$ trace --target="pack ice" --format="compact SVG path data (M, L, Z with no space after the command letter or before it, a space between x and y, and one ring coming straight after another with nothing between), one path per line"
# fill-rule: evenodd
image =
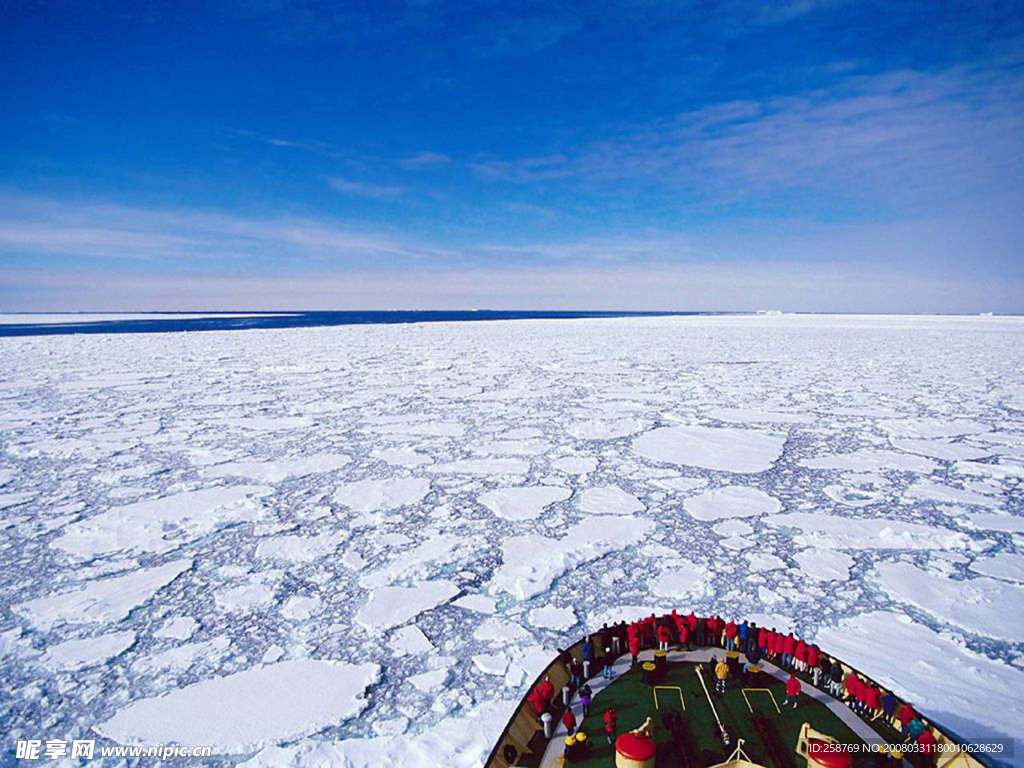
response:
M65 335L5 339L0 357L0 620L3 750L20 734L129 744L188 743L215 747L214 765L479 766L526 686L556 651L596 622L673 608L754 617L792 628L879 677L964 736L1013 735L1024 714L1019 617L1024 606L1024 321L1014 318L780 316L476 322L144 335Z

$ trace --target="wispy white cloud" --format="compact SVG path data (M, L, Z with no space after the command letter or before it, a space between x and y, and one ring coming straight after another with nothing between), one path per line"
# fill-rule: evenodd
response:
M220 213L183 209L149 209L119 205L69 202L15 195L0 196L0 252L22 251L100 259L134 259L169 264L233 258L257 259L261 257L330 260L382 256L416 259L428 256L444 257L449 251L405 245L392 237L350 229L328 220L290 216L259 219Z
M587 236L516 243L487 238L453 247L344 226L331 220L302 217L251 218L205 211L148 209L8 195L0 199L0 257L42 253L60 260L36 259L34 268L14 268L12 257L0 277L0 309L118 309L412 307L482 307L652 309L755 309L767 307L821 311L1024 311L1024 267L1008 268L1018 256L1013 239L994 237L989 251L1002 268L964 272L962 261L976 239L972 219L944 216L905 222L817 225L792 220L744 231L643 231L604 237ZM131 266L118 267L116 260L133 260Z
M407 170L427 170L439 168L447 165L452 161L451 157L447 154L429 151L423 151L413 155L399 159L396 164Z
M396 270L355 271L344 274L292 274L272 276L144 275L122 273L18 271L0 268L0 309L6 311L59 310L68 311L196 310L427 309L495 308L500 309L688 310L733 311L767 309L846 312L1019 312L1024 281L998 278L956 279L925 275L909 277L891 268L866 268L859 264L740 263L651 264L641 271L624 264L596 270L574 264L517 269L498 265L451 271L424 268Z
M1019 76L1024 62L999 61L988 66L958 67L935 73L905 70L869 75L849 75L833 86L790 96L724 102L652 122L628 126L602 140L542 157L481 159L472 166L482 177L524 183L564 180L597 184L621 182L651 183L692 193L701 201L744 200L763 201L780 192L802 191L834 198L870 198L877 204L904 206L913 203L958 200L969 195L1021 193L1020 177L1024 167L1024 78Z
M316 139L302 140L273 136L245 129L236 129L234 133L264 144L285 149L294 149L333 159L343 159L348 158L350 154L337 145L330 142Z
M332 177L327 181L334 190L348 194L377 199L393 199L401 196L406 192L403 187L391 185L383 185L357 181L340 177Z

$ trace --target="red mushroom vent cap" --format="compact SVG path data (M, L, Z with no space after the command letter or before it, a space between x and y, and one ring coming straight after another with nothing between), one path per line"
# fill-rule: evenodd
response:
M641 734L635 734L630 732L619 736L616 742L616 749L617 753L628 759L636 761L643 761L648 760L654 757L656 749L654 740Z

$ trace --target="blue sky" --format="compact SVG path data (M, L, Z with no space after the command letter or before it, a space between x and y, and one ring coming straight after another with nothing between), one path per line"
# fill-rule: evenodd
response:
M1019 2L655 2L318 2L314 0L240 0L140 2L10 0L0 10L0 310L393 308L758 309L869 311L1024 312L1024 6Z

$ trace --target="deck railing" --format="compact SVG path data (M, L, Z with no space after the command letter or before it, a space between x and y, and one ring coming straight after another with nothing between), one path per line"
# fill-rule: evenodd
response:
M506 745L512 746L519 757L531 753L530 743L542 730L542 726L533 707L524 696L491 751L483 768L510 768L519 764L518 760L511 762L505 761L504 752ZM989 760L976 754L959 750L942 751L942 746L963 745L968 743L933 721L929 720L915 708L920 718L932 732L939 747L935 755L918 760L918 764L932 766L936 768L951 768L955 765L959 768L989 768L994 764ZM556 689L555 710L561 709L560 691L569 681L569 674L560 658L556 657L532 682L527 689L527 696L547 677ZM879 684L859 670L823 650L822 654L841 666L845 676L854 672L861 679L881 689L891 691L891 687ZM584 637L566 650L574 659L582 661ZM598 631L590 634L595 648L603 648L612 646L610 638L606 646L602 633ZM905 703L897 697L896 711ZM590 669L592 677L600 667Z

